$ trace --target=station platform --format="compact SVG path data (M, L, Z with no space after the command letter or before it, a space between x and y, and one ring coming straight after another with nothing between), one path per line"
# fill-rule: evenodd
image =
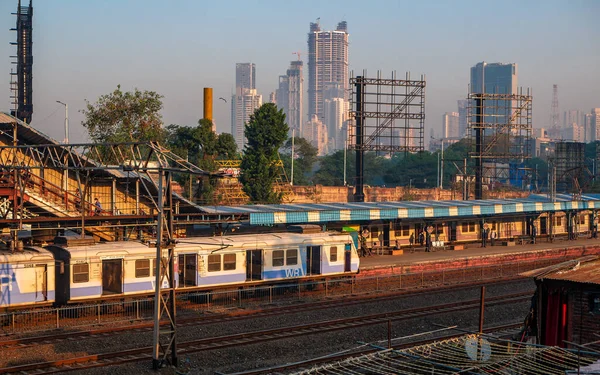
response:
M480 244L468 244L464 250L446 250L427 252L420 250L411 253L410 250L404 249L403 255L373 255L360 258L360 272L357 277L365 277L378 276L450 269L460 269L468 267L474 267L498 265L506 263L544 261L555 259L559 261L571 259L588 255L600 255L600 239L581 239L569 241L548 242L544 238L537 243L511 246L504 246L500 245L492 246L488 243L487 247L482 248Z

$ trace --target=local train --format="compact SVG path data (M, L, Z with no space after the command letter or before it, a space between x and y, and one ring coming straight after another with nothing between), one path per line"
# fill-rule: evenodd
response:
M107 297L126 297L152 294L155 289L156 246L133 241L119 242L71 244L63 237L58 237L54 244L45 247L25 246L22 251L14 252L0 250L0 308L13 308L43 305L63 305L69 303L96 300ZM355 240L347 233L334 232L300 233L281 232L260 234L205 237L194 237L179 239L175 247L175 287L179 289L212 288L227 285L250 284L254 285L315 277L334 276L358 273L359 259Z

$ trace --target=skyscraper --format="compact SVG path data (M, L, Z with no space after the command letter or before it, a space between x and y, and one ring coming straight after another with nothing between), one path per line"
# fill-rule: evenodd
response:
M591 112L591 116L589 117L591 133L592 133L592 139L589 141L595 141L600 140L600 108L592 108Z
M455 112L446 112L443 116L443 138L459 138L459 113Z
M255 83L256 79L255 64L253 63L236 63L236 88L256 89L256 85Z
M480 62L470 69L470 93L499 94L516 94L518 81L517 76L517 64L511 63L492 63ZM490 105L486 104L486 111L484 121L487 123L505 124L509 123L510 118L514 102L500 100L496 100L494 105L497 109L491 109Z
M324 92L325 85L333 83L338 85L341 92L340 97L347 101L349 83L348 60L348 38L347 23L344 21L337 24L336 31L322 31L319 23L310 23L310 30L308 34L308 114L310 119L315 114L322 122L324 119L324 107L325 103Z
M517 64L511 63L507 64L503 63L491 63L481 62L471 68L470 81L470 93L476 93L499 94L516 94L517 90Z
M459 122L459 137L463 138L466 137L467 133L467 118L468 104L468 100L458 100L457 102L458 106Z
M235 140L239 150L242 151L246 143L246 139L244 135L244 126L249 121L250 117L262 104L262 96L257 94L255 87L255 65L252 63L236 63L236 91L232 98L231 104L232 108L231 117L232 121L231 132Z

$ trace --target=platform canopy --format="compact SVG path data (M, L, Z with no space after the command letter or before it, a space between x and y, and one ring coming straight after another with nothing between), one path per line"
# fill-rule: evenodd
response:
M201 209L207 213L218 214L238 214L248 216L251 225L265 225L311 223L346 222L354 222L382 220L409 219L413 220L442 219L459 217L487 217L510 214L539 214L543 212L596 209L600 207L600 194L587 194L582 196L580 200L573 200L571 195L558 195L555 202L550 201L546 195L532 195L528 198L514 199L508 199L428 201L368 202L305 204L247 205L243 206L202 206Z

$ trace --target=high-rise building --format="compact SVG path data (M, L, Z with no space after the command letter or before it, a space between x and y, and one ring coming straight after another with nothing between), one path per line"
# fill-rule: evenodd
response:
M323 122L325 113L324 114L325 99L324 94L325 84L333 83L337 84L342 93L337 97L341 97L347 100L349 84L348 59L348 36L347 24L344 20L343 22L338 23L336 30L332 31L322 31L319 23L310 23L310 30L308 36L308 114L310 119L314 114Z
M244 134L244 128L246 123L250 120L250 116L262 105L262 96L257 94L256 89L238 88L237 87L236 92L232 97L232 134L240 151L243 151L246 141Z
M276 92L271 92L269 96L269 103L277 104L275 103L277 103L276 96Z
M589 140L592 141L600 140L600 108L592 108L591 112L590 121L590 127L593 139Z
M503 63L492 63L480 62L471 68L470 81L470 93L476 93L499 94L516 94L517 90L518 77L517 70L517 64L511 63L507 64Z
M594 137L592 133L592 114L588 113L584 113L586 114L582 114L582 120L584 128L584 142L588 143L593 141Z
M252 89L256 89L256 72L254 63L236 63L236 88Z
M516 94L518 81L517 64L511 63L492 63L480 62L470 69L470 93L499 94ZM484 121L491 124L496 123L505 124L509 123L513 105L513 102L501 100L496 100L494 104L496 110L490 108L491 106L486 104L486 112Z
M458 100L457 102L458 106L459 122L459 137L462 138L466 137L467 133L467 118L468 104L468 100Z
M443 116L443 138L459 138L459 112L446 112Z
M303 116L303 61L292 61L286 75L279 76L279 86L276 93L278 107L283 109L286 116L286 121L289 127L290 134L295 129L297 134L301 134L304 119Z
M301 136L310 142L316 147L318 151L318 155L324 155L329 152L327 132L327 129L325 125L316 115L312 115L311 120L307 122L303 128Z
M231 102L232 108L232 124L231 131L239 150L243 151L246 141L244 134L244 126L249 121L250 117L262 104L262 96L257 94L255 78L256 78L255 69L255 64L251 63L236 63L236 90Z
M344 124L346 117L347 110L346 101L342 98L337 97L335 98L327 99L325 102L325 124L327 128L327 136L330 141L330 150L338 150L343 148L345 138L343 134Z

